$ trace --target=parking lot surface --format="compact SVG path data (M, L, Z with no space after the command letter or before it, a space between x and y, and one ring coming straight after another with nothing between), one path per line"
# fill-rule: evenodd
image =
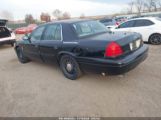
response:
M1 46L0 49L0 116L3 117L7 116L14 117L36 117L69 116L76 116L109 117L131 117L135 116L142 117L161 117L161 46L156 46L150 45L149 56L147 60L140 65L135 69L124 75L114 76L108 76L104 77L98 74L90 73L86 74L76 81L72 81L65 78L57 65L53 65L45 64L37 62L31 62L26 64L22 64L18 62L17 57L13 49L9 46Z

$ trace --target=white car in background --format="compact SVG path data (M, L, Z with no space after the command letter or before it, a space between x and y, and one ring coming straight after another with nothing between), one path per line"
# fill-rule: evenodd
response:
M3 19L0 19L0 45L9 44L12 46L13 46L16 39L14 32L13 32L8 28L6 26L7 20Z
M148 43L154 44L156 45L161 44L161 20L160 18L150 17L145 17L147 18L143 17L145 18L138 18L129 20L119 25L119 26L112 29L110 30L113 31L119 31L132 32L136 32L141 34L142 35L144 43L145 42L150 42Z

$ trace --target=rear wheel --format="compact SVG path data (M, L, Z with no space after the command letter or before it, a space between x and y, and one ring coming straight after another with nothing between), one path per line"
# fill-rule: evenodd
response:
M161 34L153 34L151 37L150 35L149 42L154 45L158 45L161 44Z
M68 79L75 80L80 77L82 73L78 64L76 60L71 56L67 55L63 55L60 60L60 67L62 71L66 78L67 77Z
M16 47L16 51L19 61L22 63L28 63L30 60L26 57L25 57L23 52L21 48L19 46L17 49Z

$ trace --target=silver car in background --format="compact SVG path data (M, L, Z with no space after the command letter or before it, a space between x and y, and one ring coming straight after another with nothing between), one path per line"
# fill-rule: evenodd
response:
M3 19L0 19L0 45L9 44L12 46L13 46L16 39L14 32L13 32L8 28L6 26L7 20Z

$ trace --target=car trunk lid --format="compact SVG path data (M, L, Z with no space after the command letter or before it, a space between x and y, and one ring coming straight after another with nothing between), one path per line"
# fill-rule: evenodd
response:
M3 38L11 37L11 34L9 30L5 27L0 27L0 39Z
M85 46L86 47L87 45L89 49L89 43L93 52L94 50L95 52L99 51L99 57L105 57L105 55L107 48L109 44L114 42L118 44L122 49L123 51L123 55L122 53L119 57L123 56L127 54L131 53L137 49L139 49L139 47L141 47L142 42L142 38L140 34L136 33L122 32L112 32L108 33L103 33L98 35L90 36L86 37L88 38L84 38L83 37L84 41L81 40L83 42L87 42ZM87 41L84 40L89 40ZM95 46L97 47L92 47ZM89 42L90 40L90 44Z
M136 33L124 32L122 38L120 38L114 41L116 42L122 47L124 54L122 55L125 55L131 53L136 50L140 48L143 44L142 36L140 34Z
M7 22L8 21L4 19L0 19L0 26L5 26Z

